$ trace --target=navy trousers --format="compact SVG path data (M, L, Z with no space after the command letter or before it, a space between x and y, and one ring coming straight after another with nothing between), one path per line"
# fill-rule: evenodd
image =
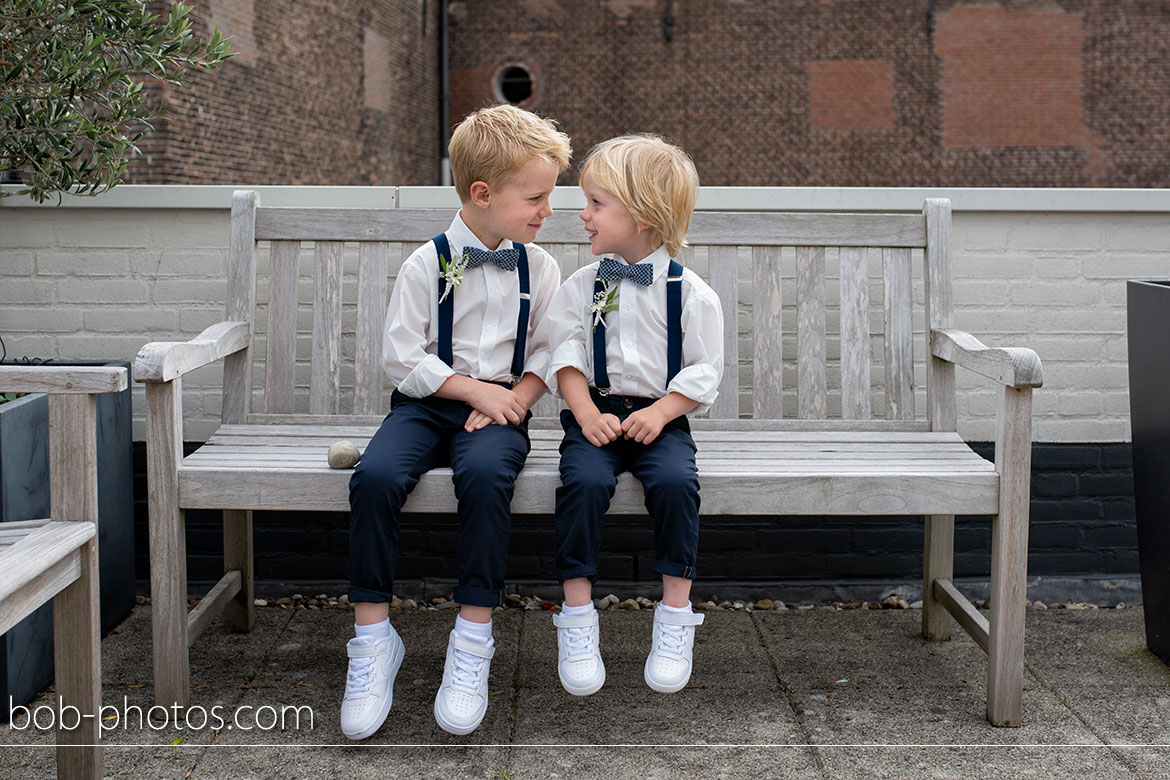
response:
M392 594L396 560L399 550L399 513L423 472L439 466L451 466L461 528L459 550L459 581L453 597L458 604L491 607L502 603L514 484L530 448L526 425L490 425L469 434L463 428L472 408L463 402L432 397L413 399L394 392L391 411L367 447L350 480L350 589L348 595L351 602L389 602Z
M654 572L694 579L698 540L699 486L695 461L696 448L685 415L670 422L649 446L621 438L599 449L587 440L570 411L560 413L565 435L560 448L561 485L556 492L556 526L557 546L555 564L560 581L582 577L596 581L602 523L615 490L618 475L628 470L643 483L646 507L653 523L655 553ZM593 399L602 413L613 413L622 421L632 412L650 405L654 399L614 396L602 397L594 392Z

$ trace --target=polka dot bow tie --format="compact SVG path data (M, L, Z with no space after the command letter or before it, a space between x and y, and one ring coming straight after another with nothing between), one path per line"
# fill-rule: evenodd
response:
M466 267L471 270L487 263L493 264L505 271L514 271L517 267L519 256L518 249L510 248L494 251L489 251L473 247L468 247L464 249L467 262Z
M629 279L642 286L650 286L653 281L653 265L647 262L639 263L631 266L606 257L601 261L598 274L602 280L609 281L619 280L623 278Z

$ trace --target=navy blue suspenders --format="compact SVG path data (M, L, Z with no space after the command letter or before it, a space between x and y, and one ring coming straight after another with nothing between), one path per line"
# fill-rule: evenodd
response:
M683 266L675 260L670 260L666 287L667 319L667 387L681 369L682 358L681 298ZM602 396L609 395L610 387L606 362L604 318L593 331L593 348L594 384ZM604 281L599 277L595 277L594 296L605 290Z
M523 244L513 243L519 254L517 268L520 296L517 330L512 367L512 381L517 383L523 374L527 333L531 306L529 272L526 249ZM453 313L454 293L439 302L439 332L437 346L439 358L449 366L453 366ZM432 239L438 256L442 258L448 263L453 262L448 240L444 232ZM438 297L442 298L447 283L442 277L441 264L438 269L439 276Z

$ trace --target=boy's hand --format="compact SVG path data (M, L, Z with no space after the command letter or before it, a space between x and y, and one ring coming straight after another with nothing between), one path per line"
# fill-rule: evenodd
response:
M494 423L491 417L477 410L473 409L466 422L464 427L467 432L473 432Z
M657 438L663 428L669 421L665 413L655 406L655 404L631 413L620 426L626 439L634 439L637 443L649 444Z
M583 434L588 441L595 446L602 447L616 440L622 433L622 424L614 414L603 414L599 412L597 414L588 418L583 422L579 421Z
M491 421L501 425L522 423L527 410L525 406L512 390L490 383L477 381L476 386L465 401L471 406ZM472 421L469 416L468 425Z

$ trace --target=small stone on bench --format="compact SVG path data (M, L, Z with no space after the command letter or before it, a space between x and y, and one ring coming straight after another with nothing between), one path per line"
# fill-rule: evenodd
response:
M329 447L328 454L328 463L331 468L336 469L346 469L353 468L360 458L361 453L357 447L352 441L346 440L342 440L336 442Z

